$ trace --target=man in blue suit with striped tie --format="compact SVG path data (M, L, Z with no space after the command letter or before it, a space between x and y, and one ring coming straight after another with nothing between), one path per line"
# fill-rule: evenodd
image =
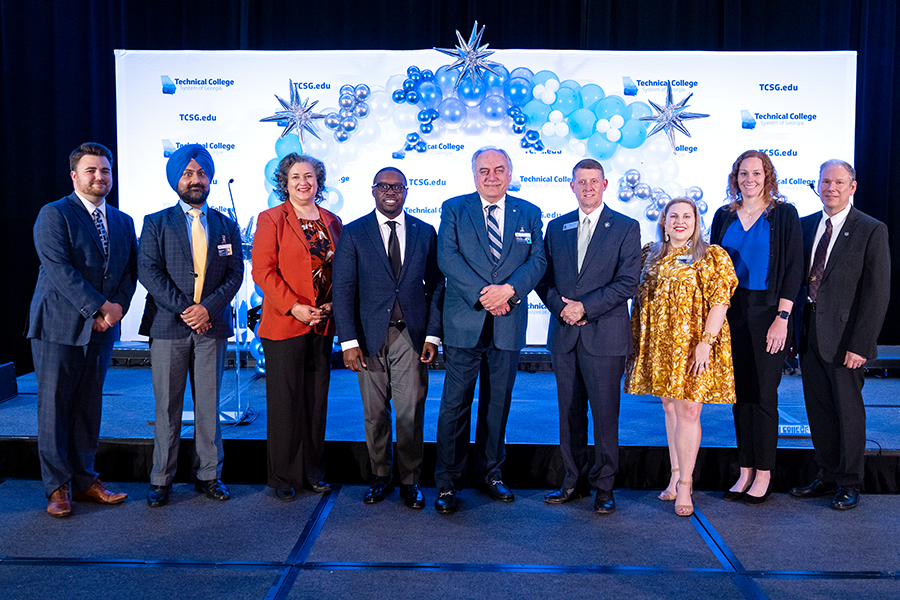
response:
M70 168L74 191L70 196L43 206L34 227L34 241L41 265L29 313L27 336L31 342L38 387L38 450L49 515L66 518L72 511L71 500L111 504L123 503L127 494L110 492L99 479L93 464L99 440L103 386L110 362L114 342L120 338L120 321L129 308L137 280L137 247L133 219L104 202L112 186L112 153L103 145L91 142L80 145L70 156Z
M514 502L514 493L501 480L501 467L505 459L505 432L520 350L526 344L527 296L540 280L546 267L542 237L541 211L531 203L506 194L512 179L512 162L504 150L489 147L475 151L472 161L476 192L448 200L443 204L438 239L438 264L446 279L443 313L444 350L446 374L437 426L437 461L435 480L440 492L434 506L439 513L453 513L458 507L456 493L465 483L470 433L471 411L476 381L480 377L479 402L475 446L475 478L492 499L502 502Z
M230 499L229 489L220 481L223 453L218 413L218 403L228 338L233 334L230 303L243 281L243 262L240 232L236 223L210 207L206 202L214 176L214 163L208 151L196 143L178 148L168 160L166 173L169 184L179 197L179 203L144 218L138 264L139 279L148 292L140 333L150 338L153 386L156 399L153 465L147 501L150 507L167 505L176 468L186 379L190 372L195 417L193 462L196 490L211 499L222 501Z

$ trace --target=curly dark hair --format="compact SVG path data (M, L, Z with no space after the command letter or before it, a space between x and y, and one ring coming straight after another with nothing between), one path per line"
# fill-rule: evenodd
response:
M729 175L726 193L726 199L730 201L729 210L736 211L742 207L741 193L738 184L738 173L743 160L750 158L757 158L762 160L765 177L763 196L768 199L767 211L777 204L784 202L788 199L779 192L776 172L770 157L764 152L753 150L749 150L742 153L736 160Z
M305 163L310 165L313 169L316 176L317 184L317 189L315 201L317 205L324 200L324 194L326 175L326 171L323 162L311 156L303 154L290 153L281 160L275 173L275 177L277 185L275 191L282 202L286 201L289 197L288 184L288 174L293 165L300 163Z

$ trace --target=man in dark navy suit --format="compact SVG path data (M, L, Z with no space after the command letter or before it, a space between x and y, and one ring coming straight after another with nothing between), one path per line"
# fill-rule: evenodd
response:
M223 456L218 410L219 395L228 339L233 333L230 303L243 281L243 262L240 232L236 223L208 206L206 201L214 175L214 163L208 151L200 145L192 144L180 147L168 160L166 171L168 182L181 199L175 206L144 217L138 261L139 279L148 292L140 333L150 338L153 387L156 400L153 463L147 504L152 507L167 505L176 469L186 380L189 372L194 406L194 459L195 489L211 499L222 501L230 499L230 492L220 480Z
M615 511L613 485L618 466L618 423L621 383L626 358L632 348L632 335L627 303L637 289L641 265L640 229L636 221L611 209L603 203L603 193L608 185L601 164L593 159L584 159L574 166L571 187L578 201L579 209L550 221L545 238L545 250L548 266L541 283L535 288L551 314L547 343L557 381L561 453L566 475L561 487L544 497L547 504L561 504L588 493L588 484L596 490L594 511L606 515ZM594 435L594 459L590 470L587 450L588 404L592 415Z
M335 253L333 273L333 304L337 330L346 366L357 373L364 407L366 440L375 480L363 498L366 504L380 503L393 489L392 473L393 469L391 401L396 411L397 435L397 460L402 496L407 506L416 509L424 508L424 497L418 484L423 455L424 406L428 388L427 365L433 363L437 355L441 332L441 307L445 280L437 265L436 233L433 227L403 210L407 192L407 180L400 170L387 166L375 175L372 189L376 210L345 226Z
M84 143L69 156L74 193L43 207L34 226L34 241L41 265L30 308L27 335L31 342L38 387L38 450L49 515L66 518L71 512L71 500L113 504L123 503L128 495L109 491L98 477L93 464L99 440L103 386L110 362L113 345L120 337L120 321L129 308L137 280L137 247L133 219L104 201L112 186L112 152L98 143Z
M464 485L469 452L471 412L476 382L480 375L478 414L474 455L475 478L492 499L502 502L514 502L514 492L501 480L501 468L505 458L505 433L520 352L526 341L527 297L542 276L546 266L542 236L541 211L534 204L506 194L512 179L512 164L507 152L497 148L482 148L473 154L472 163L476 192L447 200L442 207L440 228L438 234L438 263L447 280L442 314L446 373L437 426L437 462L435 479L440 492L434 506L439 513L453 513L458 507L456 492Z
M862 394L865 361L877 357L877 340L887 309L890 291L890 258L886 225L863 213L849 203L857 188L855 169L843 160L828 160L821 166L818 187L824 210L801 218L807 279L801 332L800 359L806 407L819 473L810 485L791 489L791 495L799 498L832 496L831 505L836 510L852 509L858 505L860 487L863 480L866 431L865 410Z

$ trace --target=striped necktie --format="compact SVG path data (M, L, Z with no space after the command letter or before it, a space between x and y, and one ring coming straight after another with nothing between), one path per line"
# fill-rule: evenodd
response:
M498 220L494 217L494 212L498 207L494 205L487 207L488 213L487 221L488 225L488 236L493 265L497 265L499 263L502 247L502 240Z
M102 219L102 214L99 208L95 208L92 214L93 221L98 232L102 245L105 259L109 257L109 242L107 232Z

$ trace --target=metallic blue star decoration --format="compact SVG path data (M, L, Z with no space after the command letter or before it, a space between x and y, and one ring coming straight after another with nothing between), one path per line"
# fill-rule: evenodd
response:
M308 98L300 102L299 93L290 79L290 104L276 94L276 98L281 104L284 110L276 112L274 115L261 119L260 122L286 122L285 128L279 139L283 138L296 127L303 144L303 131L305 130L317 138L321 139L315 129L315 120L324 119L326 115L312 112L313 107L317 104L318 100L309 104Z
M448 69L457 69L461 72L454 87L454 92L458 87L461 80L467 75L474 78L476 75L480 81L483 77L483 71L489 71L499 77L499 73L493 69L501 64L487 59L495 51L487 51L489 44L479 46L485 27L484 25L478 32L478 23L475 21L468 43L464 42L459 30L455 30L459 43L454 49L433 48L434 50L456 58L456 61L449 65Z
M690 138L690 134L681 121L709 117L708 114L685 112L684 109L688 107L687 103L693 94L691 93L678 103L674 104L672 95L671 82L667 80L667 95L665 107L659 106L651 100L647 100L659 114L655 116L639 117L639 121L654 121L658 124L648 133L649 137L665 129L674 154L675 150L674 130L677 130Z

